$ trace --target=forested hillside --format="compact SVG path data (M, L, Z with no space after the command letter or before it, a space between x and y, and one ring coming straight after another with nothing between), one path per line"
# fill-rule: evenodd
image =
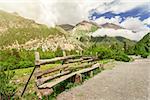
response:
M150 33L147 34L138 42L137 43L135 46L135 54L138 55L142 55L144 57L148 57L146 56L150 55Z

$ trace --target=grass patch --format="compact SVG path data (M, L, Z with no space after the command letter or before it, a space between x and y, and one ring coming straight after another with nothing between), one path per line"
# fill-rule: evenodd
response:
M25 85L27 80L33 69L33 67L29 68L26 68L13 70L11 70L15 72L15 75L13 79L15 82L17 86L17 92L19 96L21 92L22 92L23 88ZM76 84L73 82L69 80L65 80L67 81L62 82L54 87L53 90L54 88L54 93L47 97L43 97L43 100L47 99L48 98L50 100L55 100L57 95L64 91L67 91L72 88L78 86L76 85L80 85L81 84ZM37 98L37 96L35 92L35 84L34 77L32 77L30 81L26 91L24 95L23 99L27 100L31 99L36 100L32 98ZM50 64L42 66L41 65L41 70L46 70L46 69L55 67L61 65L59 64ZM85 73L88 75L83 75L82 73L83 81L83 82L89 79L90 79L90 77L88 73ZM102 60L98 61L98 63L105 64L109 63L107 62L111 62L114 60ZM100 72L102 71L100 70L96 70L94 71L94 75L95 75ZM75 66L79 64L74 63L76 64L72 64L71 66Z

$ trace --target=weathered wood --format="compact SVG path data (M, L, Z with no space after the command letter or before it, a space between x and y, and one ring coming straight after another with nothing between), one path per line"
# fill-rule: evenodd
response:
M74 67L69 67L70 70L75 70L85 68L89 67L96 63L97 62L93 62L89 63L84 63Z
M83 59L81 58L79 59L70 59L64 62L67 63L73 63L83 61Z
M40 64L42 65L46 64L55 63L53 62L64 60L71 59L79 57L82 57L78 55L69 55L71 56L59 57L58 57L51 59L40 60Z
M34 76L38 77L43 75L48 74L52 72L58 71L59 70L64 69L68 67L68 65L60 65L60 66L53 68L48 69L43 71L40 71L34 74L36 75Z
M95 64L90 68L88 68L80 70L76 72L74 72L70 74L63 76L59 78L54 81L53 81L40 85L39 88L50 88L63 81L71 77L72 77L77 74L81 74L95 69L99 68L99 64Z
M39 52L35 52L35 65L40 65L40 57Z
M87 60L80 61L83 63L86 62L91 62L95 60L93 59L89 59Z
M94 57L85 56L84 57L80 57L84 60L92 59Z
M50 88L45 88L47 89L39 89L39 93L40 92L42 96L47 96L53 93L54 92L52 88L48 89Z
M92 65L92 67L80 70L75 73L83 73L88 72L95 69L99 68L100 64L99 63L95 63L97 64Z
M77 84L82 82L82 75L80 74L76 74L75 77L75 83L77 83Z
M93 77L94 75L93 71L90 71L90 77Z
M73 73L66 75L59 78L53 81L43 84L37 87L42 88L50 88L63 81L75 75L77 73Z
M51 80L58 77L71 73L71 71L64 71L66 72L58 73L58 74L46 77L44 77L40 79L37 80L37 84L38 86L41 85L49 80Z

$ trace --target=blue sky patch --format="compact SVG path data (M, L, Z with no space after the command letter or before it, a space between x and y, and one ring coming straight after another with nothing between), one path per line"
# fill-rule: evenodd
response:
M108 19L115 17L116 16L120 16L122 18L121 23L123 21L128 17L139 17L139 18L142 22L145 18L146 19L150 17L150 10L145 8L148 8L150 5L149 4L147 5L145 5L138 7L135 8L127 11L126 12L122 12L117 14L111 11L103 13L101 13L95 10L96 9L91 10L90 15L92 15L88 18L91 20L97 19L101 17L110 18ZM147 26L150 27L150 25Z

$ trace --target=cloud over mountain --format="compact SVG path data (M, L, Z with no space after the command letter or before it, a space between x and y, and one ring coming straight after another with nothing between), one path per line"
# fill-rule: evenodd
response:
M83 20L92 20L98 23L99 24L109 23L113 23L121 26L125 28L130 30L137 31L137 33L143 34L145 32L149 31L150 25L150 1L148 0L133 0L135 1L127 0L4 0L0 0L0 9L10 12L16 12L21 16L35 20L37 22L48 25L49 26L53 26L57 24L77 24L77 23L82 21ZM135 37L138 38L138 37L139 36ZM138 35L141 36L143 35Z

